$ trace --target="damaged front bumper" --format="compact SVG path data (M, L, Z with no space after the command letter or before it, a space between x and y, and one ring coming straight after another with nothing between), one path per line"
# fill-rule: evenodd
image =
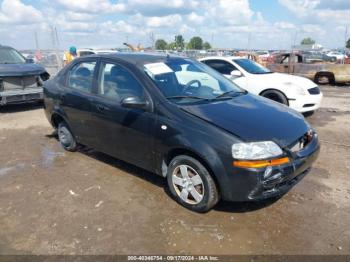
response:
M320 149L320 147L317 134L315 132L313 138L307 146L297 152L293 152L291 150L287 153L290 161L288 163L271 167L261 168L238 168L231 165L230 169L226 177L226 181L222 194L223 199L229 201L253 201L266 199L281 195L287 192L306 175L308 174L314 161L317 159Z
M39 101L43 100L43 90L40 86L40 88L27 88L23 90L11 90L0 92L0 106L6 105L7 104L17 104L30 102Z

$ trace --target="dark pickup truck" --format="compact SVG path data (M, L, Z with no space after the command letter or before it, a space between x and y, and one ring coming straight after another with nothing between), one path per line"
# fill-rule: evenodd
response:
M31 102L32 101L39 101L43 99L43 81L46 81L50 76L42 66L33 63L33 61L25 59L18 51L10 47L0 45L0 106L8 104Z

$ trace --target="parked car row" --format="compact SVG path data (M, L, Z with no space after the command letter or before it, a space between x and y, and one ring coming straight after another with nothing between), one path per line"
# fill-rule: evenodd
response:
M342 61L349 57L348 56L346 52L336 51L335 50L331 51L322 51L310 50L308 51L299 51L299 53L305 57L305 58L304 62L308 63L321 62L333 62ZM268 51L261 50L253 52L263 61L270 61L272 60L282 52L278 51L272 52Z

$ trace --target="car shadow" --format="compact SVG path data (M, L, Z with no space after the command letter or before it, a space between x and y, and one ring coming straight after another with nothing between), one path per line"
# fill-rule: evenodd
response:
M83 147L78 151L96 160L101 161L136 177L144 180L151 183L156 186L162 187L164 191L168 196L168 197L173 198L168 188L166 179L153 173L118 159L112 157L103 153L95 151L96 150ZM260 201L248 202L230 202L221 200L213 209L220 212L235 213L241 213L252 212L257 210L262 209L271 205L278 201L281 198L279 197L269 199Z
M140 178L157 186L166 188L166 181L164 178L153 173L141 168L118 159L95 150L84 146L84 147L79 148L78 152L79 152L89 157L102 162L111 166L112 166L138 178Z
M95 160L100 161L111 166L129 174L133 176L144 180L158 187L162 188L169 198L173 199L169 189L168 190L167 182L165 178L160 176L141 168L134 165L97 151L91 148L85 146L81 146L77 151ZM221 200L213 209L218 212L237 213L241 213L252 212L257 210L262 209L271 205L278 201L281 197L275 197L270 199L260 201L244 202L230 202ZM49 138L54 138L58 141L57 135L54 131L50 134L45 136Z
M221 200L214 208L214 210L221 212L234 213L246 213L255 211L261 209L265 208L272 205L280 199L282 197L276 197L268 199L256 201L246 202L230 202Z
M26 111L35 110L43 108L43 103L41 102L29 102L31 103L16 104L12 104L1 106L0 107L0 113L16 113Z

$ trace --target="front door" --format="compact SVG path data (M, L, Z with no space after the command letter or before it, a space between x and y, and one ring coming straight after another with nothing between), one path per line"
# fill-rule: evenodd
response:
M92 119L94 126L95 137L94 146L96 149L147 169L153 169L153 132L155 125L156 117L152 112L147 110L126 108L122 106L122 100L131 96L140 98L142 100L151 100L143 86L132 73L129 69L122 65L114 62L102 61L100 65L98 81L98 87L97 94L92 103L93 104Z
M242 88L246 88L247 86L247 79L242 73L242 76L238 77L232 76L231 73L232 71L236 70L240 71L237 67L230 63L226 61L218 59L209 59L207 60L202 61L209 66L225 76Z

